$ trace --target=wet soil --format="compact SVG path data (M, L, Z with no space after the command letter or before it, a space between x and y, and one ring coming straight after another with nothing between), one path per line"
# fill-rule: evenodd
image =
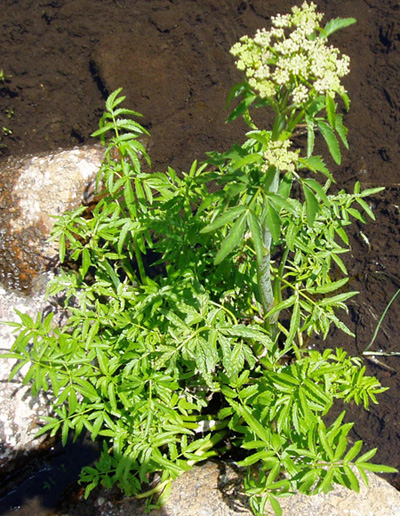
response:
M240 141L244 130L240 123L226 124L225 100L230 87L240 79L228 50L239 37L267 24L270 16L290 9L293 0L27 0L1 0L2 17L0 73L0 158L19 156L89 143L91 132L96 129L108 93L120 86L124 87L129 107L143 113L143 123L152 133L151 156L155 169L163 169L169 165L179 170L188 168L194 158L202 159L207 150L226 150L234 140ZM339 185L351 189L357 179L366 187L382 185L387 190L369 201L376 214L376 221L365 226L353 224L351 237L351 250L346 259L352 278L352 287L361 293L351 302L347 322L356 334L355 341L337 332L330 339L329 346L343 346L351 353L361 353L368 345L381 315L400 285L399 254L400 173L399 168L400 134L398 121L400 104L400 2L392 0L322 0L317 3L328 19L336 16L357 18L357 24L334 36L334 43L352 58L351 73L345 81L353 105L346 119L349 130L350 152L345 153L340 167L331 164ZM368 447L378 447L377 461L400 468L400 357L377 357L381 364L366 360L367 369L390 389L379 397L379 404L367 412L352 406L349 417L358 421L352 438L362 438ZM388 352L400 351L400 296L389 309L372 349ZM400 476L386 476L399 489Z

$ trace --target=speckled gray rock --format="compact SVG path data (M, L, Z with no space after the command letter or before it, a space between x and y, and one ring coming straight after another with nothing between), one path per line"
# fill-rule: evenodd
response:
M284 516L400 516L400 493L386 481L373 473L368 472L369 487L367 488L356 472L360 482L360 492L357 493L341 486L337 486L330 493L309 497L303 495L299 495L283 500L281 504L283 509Z
M2 358L0 362L0 472L7 467L9 462L22 454L27 454L38 447L44 438L33 440L38 428L39 417L47 412L46 400L42 397L32 398L30 394L30 387L22 385L22 379L21 372L15 376L11 382L8 381L9 374L15 364L15 360ZM37 312L43 309L45 304L45 296L43 291L28 297L9 292L0 286L0 321L19 321L15 309L35 317ZM12 327L0 323L0 354L9 351L15 339Z
M93 516L149 516L251 516L247 498L243 492L241 475L227 465L210 462L199 466L181 476L172 485L171 495L166 504L160 509L146 513L143 502L132 499L126 499L115 503L105 490L91 502ZM338 485L329 493L310 497L302 495L295 495L280 501L283 509L283 516L400 516L400 493L384 480L372 473L368 473L369 489L363 483L358 494ZM272 516L273 512L270 508L265 515ZM72 512L67 516L72 516Z

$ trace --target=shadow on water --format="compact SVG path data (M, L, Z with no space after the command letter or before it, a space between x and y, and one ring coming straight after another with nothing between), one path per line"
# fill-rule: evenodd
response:
M89 438L81 437L75 443L68 441L66 446L62 447L61 443L56 444L38 457L17 467L14 472L6 477L1 478L0 499L0 516L46 516L52 514L56 509L67 487L78 480L81 469L95 460L99 454L95 444Z

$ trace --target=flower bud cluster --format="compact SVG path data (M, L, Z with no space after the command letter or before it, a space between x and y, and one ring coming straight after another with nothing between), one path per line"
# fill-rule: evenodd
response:
M245 71L250 86L263 98L274 97L284 87L289 90L294 103L300 105L306 102L311 96L328 94L334 97L336 93L341 94L345 93L345 89L341 84L341 78L349 72L349 57L340 53L335 47L327 45L327 38L323 36L322 29L319 24L324 14L316 12L316 5L312 2L304 2L300 8L296 6L292 8L291 14L272 16L272 28L268 31L264 29L258 30L253 39L245 35L231 48L231 52L237 59L236 65L239 70Z
M298 161L298 153L289 150L291 144L290 140L281 141L281 140L274 141L270 139L267 150L263 153L264 162L261 168L262 172L266 173L271 166L273 166L281 172L287 171L290 172L294 172Z

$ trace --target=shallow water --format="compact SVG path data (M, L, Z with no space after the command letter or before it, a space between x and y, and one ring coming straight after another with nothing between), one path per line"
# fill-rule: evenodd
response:
M65 449L60 443L46 451L41 456L37 457L27 464L22 465L15 473L6 479L1 479L0 516L48 516L55 513L58 505L63 501L64 493L69 486L77 481L82 467L93 462L98 455L97 449L94 443L86 438L80 438L76 443L68 442Z

